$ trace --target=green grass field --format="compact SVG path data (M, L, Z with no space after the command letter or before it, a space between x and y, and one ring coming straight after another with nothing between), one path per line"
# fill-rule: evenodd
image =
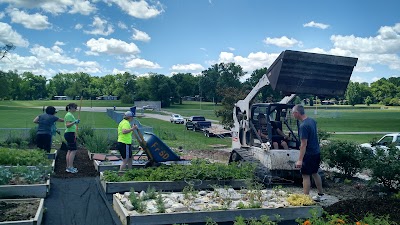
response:
M348 132L352 131L367 132L399 132L400 116L400 107L392 107L388 109L371 109L365 106L359 107L323 107L319 106L306 109L309 116L317 120L319 129L329 132ZM230 145L230 139L206 138L199 132L186 131L184 126L172 124L161 120L146 118L137 118L142 124L153 127L155 134L165 141L170 147L176 147L181 146L187 149L209 149L209 145L218 144ZM45 102L49 105L64 106L67 101L5 101L0 101L0 128L31 128L35 126L33 119L42 113L42 108L29 108L32 107L39 107ZM174 105L164 109L185 116L198 115L203 115L208 119L218 119L214 113L214 108L217 109L221 107L220 105L216 106L212 103L208 103L202 102L201 107L199 102L184 102L184 105ZM81 111L81 126L89 126L95 128L116 128L118 124L102 112L89 112ZM331 135L331 139L349 140L361 143L370 141L374 138L378 138L383 135L336 135ZM114 102L110 101L96 101L102 103L101 106L106 107L112 107ZM65 111L60 111L57 115L61 117L65 116ZM63 123L59 123L56 127L63 128ZM84 100L84 104L90 103L90 101ZM74 114L77 118L78 111Z

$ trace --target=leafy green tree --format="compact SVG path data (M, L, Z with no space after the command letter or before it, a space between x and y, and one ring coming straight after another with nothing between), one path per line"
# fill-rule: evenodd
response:
M234 104L238 101L245 98L246 97L246 93L242 90L234 87L228 87L219 91L221 96L223 97L222 100L222 109L216 110L215 113L217 117L221 117L222 118L222 122L221 123L226 127L233 127L233 114ZM231 94L234 93L236 94Z
M368 106L370 106L371 102L372 104L372 100L371 96L367 96L365 100L365 104Z
M162 107L166 107L170 106L170 101L172 96L173 98L174 94L174 87L172 87L177 85L174 81L173 83L169 81L171 79L162 74L158 74L154 73L150 75L149 80L149 86L151 91L150 94L150 100L157 101L161 101L161 105Z
M346 98L348 101L350 105L354 106L355 104L359 104L361 101L361 90L360 86L358 82L350 82L348 85L346 92Z
M8 74L2 71L0 71L0 99L3 99L9 97L10 88L10 84L8 78Z
M255 97L255 101L258 102L274 102L281 99L282 97L279 92L277 92L273 90L271 85L267 85L261 89L259 94ZM247 88L250 92L252 88L256 86L260 79L265 75L267 71L266 67L259 69L253 71L251 75L244 83L244 84L248 84L251 88Z
M216 103L221 101L222 97L218 91L229 87L240 88L241 85L240 78L245 75L245 73L240 65L236 65L235 63L221 63L219 64L215 64L208 69L204 71L202 71L202 75L199 82L200 95L205 98L205 100L209 101L213 101Z
M378 79L380 80L371 83L371 91L374 97L378 102L383 103L386 98L391 98L395 97L398 91L398 89L394 84L390 82L385 78Z
M38 76L33 74L29 72L25 72L22 74L21 91L23 94L23 99L26 100L34 100L47 97L46 86L46 79L45 77L40 75Z
M150 79L147 77L140 77L136 79L136 90L134 98L135 101L141 101L148 100L150 97L151 90L150 83Z
M198 87L198 79L197 79L190 73L177 73L179 74L175 74L170 78L175 81L177 86L176 88L177 94L177 101L175 101L180 103L178 104L182 104L182 97L187 96L194 96Z

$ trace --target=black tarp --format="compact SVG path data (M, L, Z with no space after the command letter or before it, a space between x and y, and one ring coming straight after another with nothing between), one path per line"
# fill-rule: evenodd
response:
M43 220L45 225L119 225L121 224L116 214L113 210L111 204L107 201L104 193L100 188L99 177L85 177L83 178L70 178L66 179L56 178L51 178L51 188L49 196L45 200L45 204L46 209Z

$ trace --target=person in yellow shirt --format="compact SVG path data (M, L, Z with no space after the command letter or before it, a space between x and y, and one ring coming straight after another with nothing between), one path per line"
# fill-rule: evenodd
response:
M118 141L117 148L119 151L123 159L123 161L120 167L120 171L122 171L127 165L129 170L130 169L132 168L132 134L135 129L139 129L138 128L134 123L131 127L130 123L133 119L134 115L131 111L128 111L124 113L124 117L122 121L119 123L118 128Z

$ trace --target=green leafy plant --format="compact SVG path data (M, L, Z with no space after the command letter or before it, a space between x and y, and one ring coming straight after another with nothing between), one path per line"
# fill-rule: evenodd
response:
M50 165L51 161L47 159L47 156L46 156L44 151L40 150L22 150L6 148L0 148L0 165L16 166L18 165L33 166L46 165Z
M361 171L364 167L364 162L368 159L372 157L372 153L367 149L359 146L357 143L349 141L339 141L335 140L326 145L321 148L322 160L330 166L339 169L341 173L344 177L349 178L353 177L356 173Z
M48 179L50 172L50 168L41 166L31 167L33 166L20 166L4 167L0 166L0 185L5 185L14 184L18 185L29 184L36 184L43 183Z
M131 188L130 192L129 199L134 209L140 213L144 212L146 206L142 199L137 195L133 188Z
M158 213L165 213L166 208L164 203L163 200L161 192L159 192L156 199L156 208L157 206Z
M393 146L390 146L388 150L385 150L381 148L376 148L376 153L374 157L367 160L366 164L369 165L369 168L372 172L372 179L377 182L382 183L384 187L391 191L399 191L400 187L399 188L400 180L400 150Z
M86 144L87 140L87 138L95 136L94 135L94 131L91 126L85 125L81 126L79 126L79 130L78 141L79 144Z
M390 220L389 216L376 216L372 214L368 214L362 219L358 221L350 221L347 217L346 215L340 215L338 214L330 215L324 211L323 212L323 216L319 216L319 212L315 209L311 209L313 210L310 210L311 217L306 219L296 219L296 222L302 225L333 225L331 224L338 225L352 224L359 225L379 225L395 225L396 223Z
M157 197L157 193L155 187L149 186L148 187L146 191L146 200L149 199L156 199Z
M102 136L98 134L91 135L85 134L86 136L84 137L85 143L85 147L92 153L107 153L110 149L111 144L107 139Z
M186 180L184 181L193 180L223 180L246 179L253 179L255 165L248 163L244 163L239 167L235 163L227 165L222 163L210 163L204 160L193 160L191 165L173 165L154 167L138 170L129 170L121 176L116 176L116 171L105 171L104 178L107 181L119 182L126 181L179 181Z

